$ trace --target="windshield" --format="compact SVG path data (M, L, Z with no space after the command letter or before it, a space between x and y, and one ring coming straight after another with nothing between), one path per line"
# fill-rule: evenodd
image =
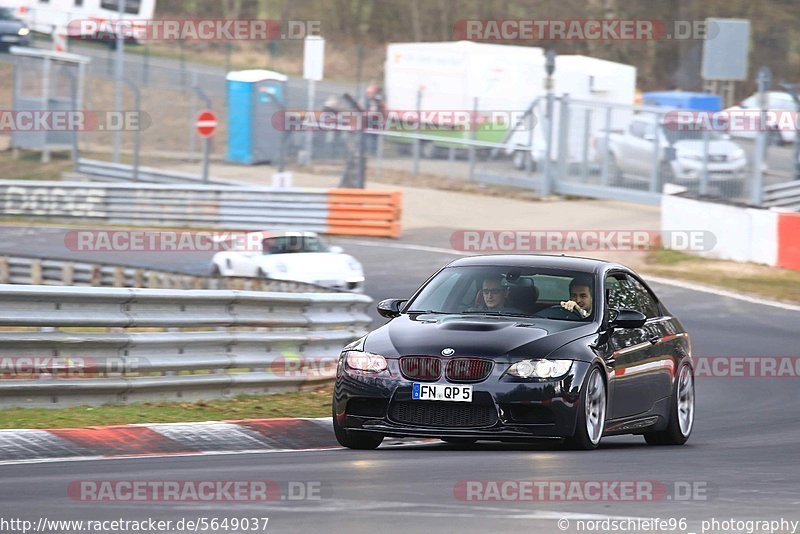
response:
M8 8L0 8L0 20L20 20L14 15L14 11Z
M447 267L436 275L409 305L408 313L418 312L533 317L570 321L590 321L593 315L594 287L592 276L586 273L571 271L530 267L490 266ZM581 308L571 311L561 304L573 299Z
M317 236L308 236L298 235L296 236L284 236L267 238L262 241L263 250L263 254L277 254L296 253L319 252L329 252L328 247Z
M670 144L680 141L687 140L703 140L705 134L710 141L725 139L721 133L717 131L713 131L698 125L696 129L680 129L672 128L668 125L665 125L663 129L665 137ZM703 129L708 130L704 132Z

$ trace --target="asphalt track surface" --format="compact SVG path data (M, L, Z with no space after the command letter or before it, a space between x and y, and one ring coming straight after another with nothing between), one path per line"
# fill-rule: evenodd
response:
M158 518L175 522L182 518L269 517L267 532L683 532L702 532L700 520L800 520L800 443L799 378L742 378L706 377L697 381L697 413L693 435L685 447L657 448L646 446L641 436L606 438L596 452L565 451L550 443L524 444L479 444L469 447L433 443L382 447L375 451L323 450L189 457L164 457L11 465L0 466L0 518L101 520ZM660 297L691 333L695 356L798 356L798 313L671 285L652 284ZM66 492L69 482L85 480L269 480L280 483L307 482L320 486L319 499L245 503L106 503L73 501ZM408 296L432 272L455 257L436 250L394 247L413 242L440 245L447 240L432 233L406 236L401 243L376 240L334 239L365 264L368 294L376 299ZM454 491L461 481L489 480L586 481L648 481L663 489L650 500L600 501L464 501ZM21 252L19 243L25 242L25 254L63 256L63 230L4 228L0 230L0 253ZM611 517L688 519L687 528L638 528L634 525L577 530L579 518L602 519ZM208 259L176 254L158 259L139 256L132 261L115 261L203 273ZM675 488L696 488L691 492L675 493ZM719 527L711 532L740 532Z

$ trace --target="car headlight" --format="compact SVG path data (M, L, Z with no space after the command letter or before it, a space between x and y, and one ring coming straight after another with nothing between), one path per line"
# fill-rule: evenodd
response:
M21 36L27 36L30 32L31 31L27 28L20 28L18 31L18 35Z
M679 159L681 159L696 161L703 161L703 156L701 155L687 154L689 155L681 155L680 154Z
M355 271L360 272L362 271L362 267L360 263L358 261L354 260L349 260L348 262L348 266L351 271Z
M387 369L387 361L383 356L367 352L355 351L347 351L344 355L345 364L348 368L356 370L374 373L378 373Z
M540 378L549 379L561 377L566 374L571 368L572 364L572 360L553 360L540 359L536 360L523 360L515 363L510 366L507 373L520 378Z
M745 152L744 150L740 149L736 151L731 155L731 160L738 160L743 159L746 157Z

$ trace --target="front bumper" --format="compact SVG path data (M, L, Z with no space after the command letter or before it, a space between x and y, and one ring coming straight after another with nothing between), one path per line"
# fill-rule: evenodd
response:
M746 160L735 160L723 163L715 163L709 162L707 170L710 182L724 182L744 180L746 177ZM704 170L702 161L683 159L677 159L672 164L673 172L677 181L688 182L697 182L702 178Z
M376 376L340 368L334 391L334 413L338 424L348 430L370 432L396 437L473 438L488 440L516 440L569 437L574 434L581 386L591 364L575 360L567 376L560 379L535 381L504 376L508 363L496 363L491 374L486 380L473 384L473 399L471 403L411 400L412 380L407 380L400 374L396 359L389 361L389 368ZM407 407L414 414L425 414L425 420L437 419L436 423L426 424L408 415ZM437 418L429 417L428 410L437 410ZM450 384L445 379L429 383Z

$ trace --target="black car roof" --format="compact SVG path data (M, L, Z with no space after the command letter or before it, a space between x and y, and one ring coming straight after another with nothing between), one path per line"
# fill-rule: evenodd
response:
M453 261L447 266L502 266L537 267L568 270L589 273L598 273L607 271L611 269L620 269L630 271L625 267L618 264L597 259L558 255L522 254L505 255L498 254L494 255L484 255L461 258Z

